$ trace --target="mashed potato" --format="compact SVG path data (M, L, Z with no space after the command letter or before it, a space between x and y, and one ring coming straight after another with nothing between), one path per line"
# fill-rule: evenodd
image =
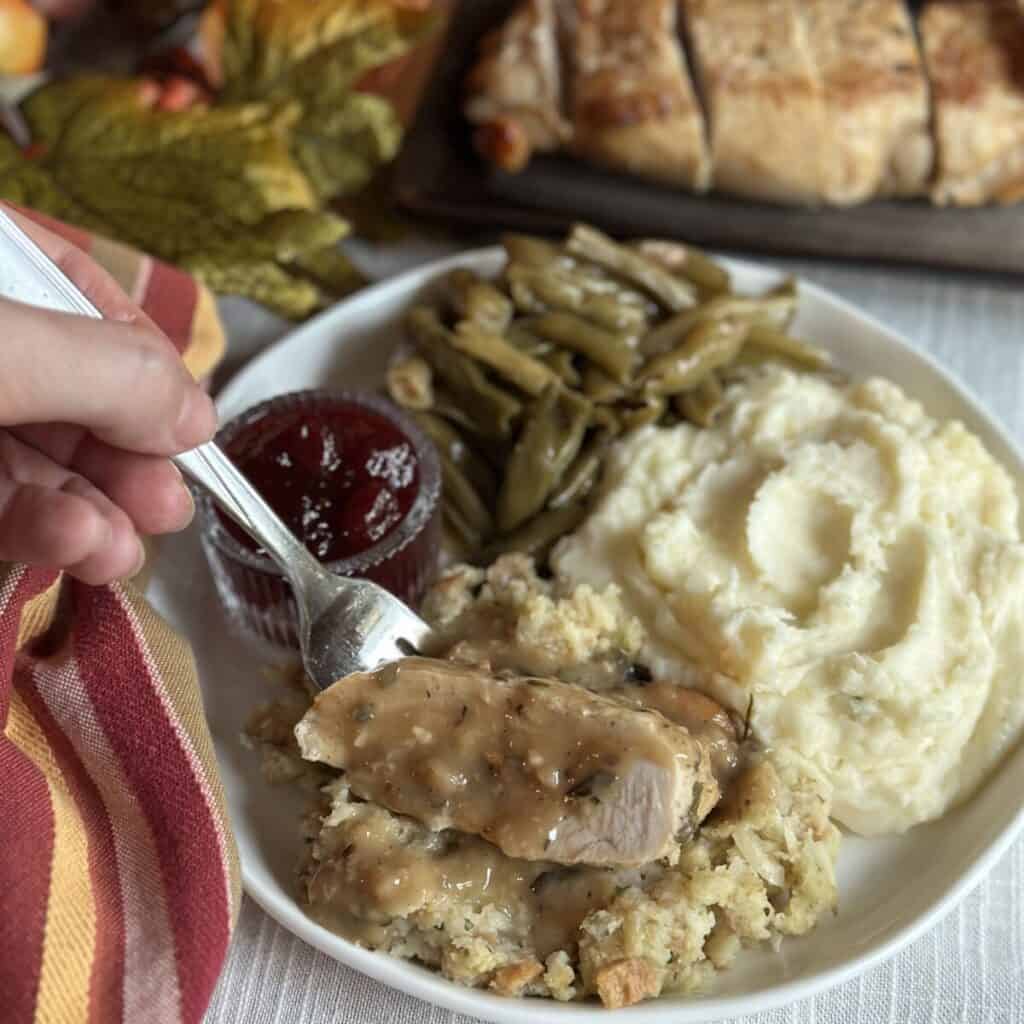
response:
M896 832L937 816L973 791L1018 735L1024 712L1024 549L1019 538L1017 497L1010 477L960 422L936 422L892 384L875 378L849 387L774 366L730 387L720 423L712 429L646 427L622 443L607 465L603 493L587 523L555 551L554 568L569 581L600 587L616 584L624 611L643 622L647 635L644 652L656 675L699 683L742 712L752 697L752 724L762 743L795 749L815 763L834 786L833 816L861 834Z

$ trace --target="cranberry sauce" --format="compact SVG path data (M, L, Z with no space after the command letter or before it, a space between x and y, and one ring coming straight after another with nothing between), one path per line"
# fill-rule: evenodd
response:
M411 442L383 415L354 403L339 402L323 409L275 411L246 425L227 445L227 453L294 533L320 561L329 562L352 557L376 545L400 524L414 503L420 484L420 464ZM233 522L221 517L228 530L246 547L256 551L256 545Z

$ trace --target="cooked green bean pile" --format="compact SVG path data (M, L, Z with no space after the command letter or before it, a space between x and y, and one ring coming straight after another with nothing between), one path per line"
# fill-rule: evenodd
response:
M733 367L777 358L811 370L827 366L827 354L785 333L796 312L797 292L791 282L757 298L733 294L728 273L694 247L664 240L619 244L591 227L576 225L562 244L518 234L503 238L508 261L499 280L487 281L467 270L455 270L447 280L443 305L416 305L405 319L412 351L399 357L388 370L388 389L393 399L410 411L437 446L442 464L444 524L464 557L486 562L506 551L526 552L543 561L555 541L583 521L588 496L599 477L606 448L616 436L642 425L686 420L700 426L711 425L722 401L724 375Z

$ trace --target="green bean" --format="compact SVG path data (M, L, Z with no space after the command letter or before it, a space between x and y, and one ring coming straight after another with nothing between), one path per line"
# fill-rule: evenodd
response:
M639 403L632 399L616 407L619 430L626 432L644 426L656 423L661 419L667 409L667 403L665 397L659 395L647 394L640 399Z
M557 377L553 370L515 347L498 334L488 331L470 321L462 321L452 336L452 343L458 350L482 363L532 397L538 396Z
M689 279L698 286L702 294L713 295L730 292L731 288L731 279L728 271L712 260L698 248L688 245L688 256L686 262L682 268L682 273Z
M573 352L564 348L556 348L540 357L541 361L555 372L565 385L570 388L578 388L581 381L581 376L575 365L575 357Z
M644 320L648 321L658 316L661 309L655 301L642 292L613 277L599 265L587 263L574 263L571 267L572 276L591 296L610 296L623 305L636 309L643 314Z
M430 411L447 422L456 426L476 439L482 440L484 436L477 424L466 412L455 398L442 387L435 386L432 405Z
M702 427L710 427L723 404L723 389L716 375L713 373L708 376L694 389L676 395L673 399L673 406L680 416L692 423Z
M474 273L465 269L456 269L448 275L447 282L456 314L461 318L475 322L482 327L499 333L505 330L511 321L513 314L513 305L509 297L494 285L482 279Z
M802 367L813 370L819 370L830 365L833 359L827 351L794 338L775 328L759 323L751 327L748 339L750 345L772 355L784 358Z
M553 273L570 274L573 281L584 288L589 294L611 296L622 304L637 308L646 315L650 302L645 295L610 275L601 267L592 263L579 263L561 246L541 238L518 234L509 234L502 237L509 265Z
M546 311L550 306L539 294L540 288L535 287L534 275L544 281L554 272L547 269L533 268L524 264L510 263L505 272L506 283L516 308L521 312L527 314L536 314Z
M607 448L616 436L644 425L687 422L708 428L724 404L724 389L734 369L755 361L781 360L816 369L828 363L826 354L787 335L797 307L797 286L790 280L758 296L733 294L728 273L696 247L670 241L649 240L620 243L594 229L577 224L564 244L520 234L505 235L506 269L495 283L462 268L447 276L447 310L414 309L407 318L416 353L388 368L388 390L415 418L440 451L443 482L442 509L446 543L467 547L468 557L489 561L510 549L545 559L556 539L580 525L601 473Z
M536 358L540 357L552 351L553 347L552 343L541 338L534 332L530 330L524 321L518 320L512 322L504 333L505 340L521 351Z
M442 511L443 523L454 536L463 550L461 558L471 558L480 550L484 539L472 528L452 502L442 497Z
M441 454L451 460L486 502L493 503L497 494L497 476L484 457L477 453L459 432L440 416L430 412L414 412L413 416L416 422L427 435Z
M671 272L683 275L697 286L702 294L713 295L730 291L731 282L729 273L698 248L692 245L664 240L649 239L635 243L636 250L656 260Z
M516 530L498 538L482 551L478 560L479 564L490 564L502 554L516 552L532 556L540 567L544 565L553 546L562 537L576 529L587 515L587 505L581 501L555 509L547 509Z
M407 324L419 352L427 359L435 373L450 389L455 400L465 411L476 429L486 437L506 438L523 410L521 404L515 397L491 383L477 364L456 350L452 343L451 333L441 322L436 311L427 307L414 307L407 316Z
M621 302L612 294L596 294L590 291L584 281L574 277L575 270L540 269L513 263L505 272L513 299L520 310L527 313L542 313L552 309L576 313L599 326L614 331L640 332L646 325L647 319L642 307Z
M779 291L752 301L752 305L746 316L755 324L782 329L792 321L797 309L797 297L795 292L785 292ZM719 315L730 315L727 304L720 297L718 304Z
M748 342L732 362L727 366L722 367L717 373L726 381L732 380L737 376L737 372L750 367L760 367L770 363L777 363L785 360L779 356L749 343L749 336Z
M582 376L582 390L588 399L597 404L611 404L621 400L626 393L626 389L598 367L591 364L584 369Z
M600 328L571 313L561 312L549 312L533 319L530 323L531 328L543 337L572 350L584 355L607 372L612 378L621 383L627 383L630 379L635 359L627 336Z
M622 427L615 406L609 406L595 405L591 413L591 426L607 432L613 436L621 432Z
M573 227L566 244L567 250L572 254L595 263L612 271L648 292L670 311L676 312L695 306L697 299L696 290L692 283L673 276L654 260L617 243L603 233L585 225L578 224Z
M386 372L386 383L389 394L394 401L405 408L416 410L426 410L431 408L433 401L432 372L430 366L420 355L409 355L391 363Z
M609 330L626 332L637 335L646 329L648 321L647 310L642 306L623 302L615 295L595 294L587 291L577 311L581 315L599 326Z
M439 454L442 479L442 492L445 498L458 512L462 520L477 535L484 541L494 533L494 519L483 499L477 493L468 479L444 452Z
M576 458L566 471L562 480L548 502L548 508L557 509L581 501L588 495L597 481L605 453L612 436L609 431L599 430L584 444Z
M704 305L693 309L685 311L664 321L643 335L639 340L637 348L641 356L649 358L663 354L678 346L683 338L701 321Z
M795 297L780 294L769 297L749 297L730 295L717 296L698 306L668 319L641 337L638 346L638 352L647 357L659 355L676 347L699 323L725 319L745 319L753 323L763 323L770 326L783 326L795 309Z
M610 275L601 267L592 263L579 264L561 245L537 237L519 234L506 234L502 239L508 258L508 265L570 276L572 280L592 295L605 295L615 298L619 303L637 308L646 314L650 303L645 295Z
M580 448L590 417L590 403L559 385L551 385L533 404L519 438L508 461L497 504L497 522L502 532L507 532L521 525L541 510Z
M751 329L747 322L740 320L714 320L701 323L694 327L680 346L651 360L644 368L640 376L646 393L654 395L669 395L695 388L705 377L733 360L740 351Z
M616 406L592 406L590 413L590 425L596 429L606 431L611 437L622 431L623 426L618 420L618 415L615 411Z
M563 266L574 262L562 246L534 236L512 233L502 235L502 243L506 251L509 263L516 263L539 268L548 268L552 266Z

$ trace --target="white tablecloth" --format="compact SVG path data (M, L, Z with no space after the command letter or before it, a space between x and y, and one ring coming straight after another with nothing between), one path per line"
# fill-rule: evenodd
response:
M1010 849L982 884L929 933L894 958L849 983L786 1008L741 1018L747 1024L1024 1024L1024 838ZM1018 439L1024 440L1024 290L1019 281L879 267L829 266L771 261L835 291L880 318L939 359L975 392ZM467 1024L470 1019L396 993L326 957L286 932L247 898L227 963L206 1018L209 1024ZM239 303L228 301L223 306L231 337L231 363L236 364L281 333L283 326ZM368 271L382 277L452 249L433 244L407 243L385 252L360 251ZM542 1004L536 1005L537 1022L545 1020Z

